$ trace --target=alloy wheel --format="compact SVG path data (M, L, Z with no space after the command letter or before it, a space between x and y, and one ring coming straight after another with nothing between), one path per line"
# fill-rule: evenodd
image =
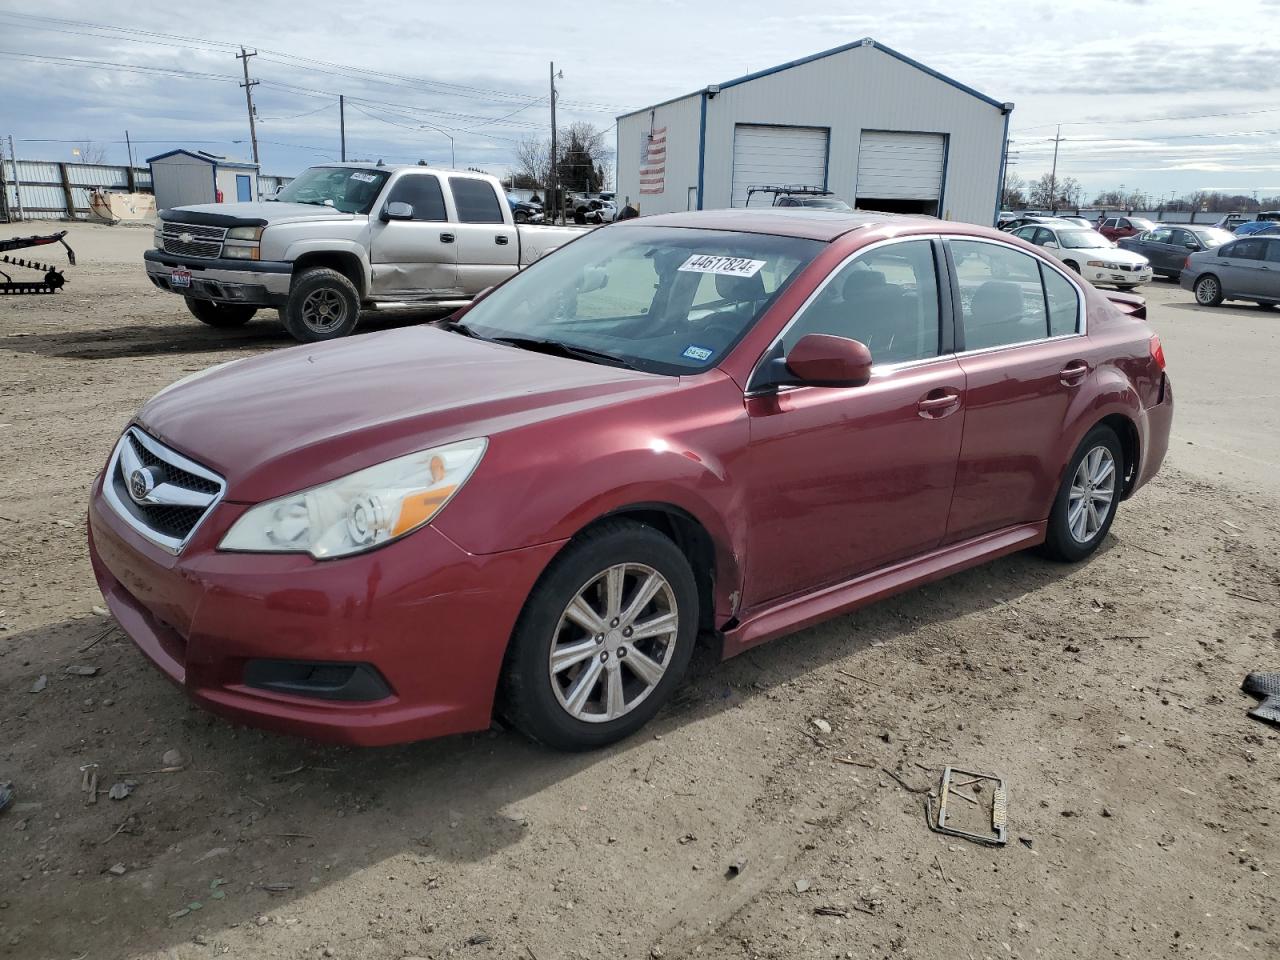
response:
M341 295L335 290L323 288L309 293L303 302L301 312L303 322L308 329L317 334L327 334L341 327L347 319L347 304Z
M1219 285L1217 280L1212 277L1205 277L1196 285L1196 295L1198 302L1204 305L1213 305L1218 295Z
M1100 445L1092 448L1081 461L1075 473L1069 492L1067 518L1067 524L1073 539L1082 544L1091 542L1103 527L1115 496L1116 488L1116 463L1111 451L1105 446Z
M634 710L658 686L672 661L679 625L679 614L674 591L666 578L653 567L638 563L622 563L611 566L593 577L573 596L560 617L551 646L548 664L552 688L561 707L572 717L583 722L600 723L615 720Z

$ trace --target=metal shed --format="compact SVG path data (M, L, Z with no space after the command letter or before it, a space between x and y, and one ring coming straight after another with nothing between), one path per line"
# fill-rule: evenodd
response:
M949 219L990 224L997 215L1009 118L1014 106L981 93L867 37L845 45L719 84L617 118L618 193L646 214L747 205L750 187L788 185L830 190L855 208L935 215ZM751 205L772 203L772 195L755 193Z
M244 202L258 200L258 164L230 160L199 152L177 149L148 159L157 209L163 209L192 204L223 202Z

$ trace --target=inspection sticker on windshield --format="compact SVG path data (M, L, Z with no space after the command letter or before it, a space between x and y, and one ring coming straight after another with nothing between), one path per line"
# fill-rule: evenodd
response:
M681 271L743 277L753 277L765 265L765 261L726 256L703 254L695 254L687 259L677 270Z
M683 351L682 356L686 358L698 361L704 361L710 358L714 351L705 347L694 345L690 345Z
M366 183L371 183L376 182L378 178L375 174L357 171L350 174L350 179Z

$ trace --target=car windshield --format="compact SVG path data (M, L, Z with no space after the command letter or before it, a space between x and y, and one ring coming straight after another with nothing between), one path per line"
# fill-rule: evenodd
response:
M1208 247L1214 247L1219 246L1233 239L1234 235L1230 232L1219 228L1204 228L1202 229L1196 229L1192 231L1202 244Z
M1152 229L1156 226L1152 221L1141 218L1129 218L1129 221L1132 226L1138 230L1143 231L1147 231Z
M560 352L663 374L697 373L717 364L796 275L826 244L802 238L671 227L624 226L601 228L567 244L507 281L468 311L460 324L466 331L488 339L513 341L516 346Z
M1083 249L1106 248L1112 246L1112 242L1096 231L1080 229L1081 230L1058 230L1058 236L1060 245L1065 248L1074 249Z
M344 213L368 214L389 175L388 171L378 170L354 169L346 167L313 167L303 172L282 190L275 199L281 202L290 202L332 207Z

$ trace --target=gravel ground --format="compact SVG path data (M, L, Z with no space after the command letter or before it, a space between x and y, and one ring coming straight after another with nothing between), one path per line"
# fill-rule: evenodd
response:
M1280 314L1237 305L1202 311L1171 283L1147 288L1180 403L1171 456L1158 480L1125 505L1102 552L1075 568L1016 555L769 644L723 665L702 653L678 699L638 738L586 757L551 754L504 730L379 751L332 748L234 727L191 708L100 614L83 538L86 491L128 417L145 398L178 376L227 359L290 345L273 315L226 336L204 328L146 282L139 261L149 230L72 226L79 262L62 294L0 300L0 778L15 782L16 800L0 817L0 957L285 957L721 958L1270 957L1280 956L1280 732L1248 719L1239 684L1248 670L1280 670L1280 457L1274 404L1258 404L1279 354ZM946 764L999 773L1009 784L1010 844L993 849L928 832L922 803ZM80 766L96 762L101 789L134 780L128 798L87 803ZM30 224L0 227L1 235L35 232Z

